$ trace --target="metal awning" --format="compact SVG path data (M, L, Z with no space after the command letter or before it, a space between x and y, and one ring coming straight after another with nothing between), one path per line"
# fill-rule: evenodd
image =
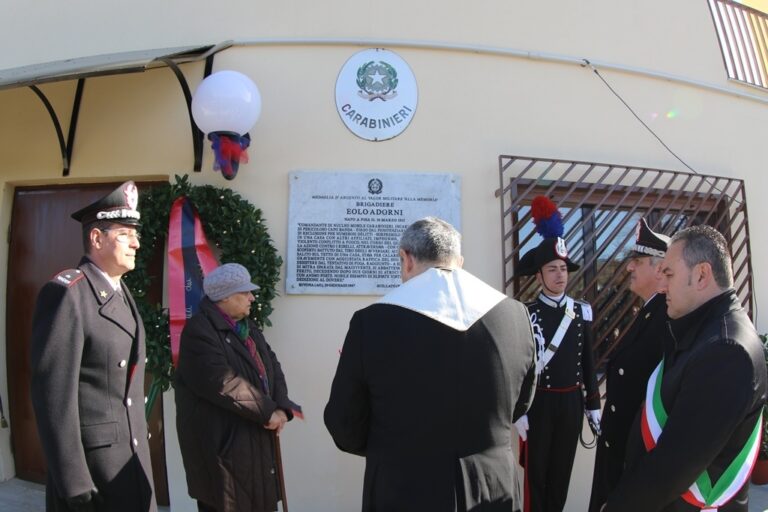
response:
M178 65L188 62L203 60L219 51L231 46L233 42L229 41L215 45L191 46L142 50L82 57L0 70L0 90L59 81L126 73L142 72L148 69L167 66L167 59Z
M72 150L81 100L86 79L92 77L142 72L153 68L168 67L175 74L185 96L192 130L194 154L195 159L194 170L199 171L201 167L203 135L195 124L191 114L191 92L184 76L178 66L183 63L206 60L204 78L212 72L213 57L216 53L232 46L232 40L213 45L190 46L133 51L75 58L0 70L0 91L20 87L29 87L40 99L49 113L57 133L63 161L63 175L68 176L72 155ZM68 136L66 141L57 115L52 105L43 92L37 86L41 84L69 80L78 80L73 104Z

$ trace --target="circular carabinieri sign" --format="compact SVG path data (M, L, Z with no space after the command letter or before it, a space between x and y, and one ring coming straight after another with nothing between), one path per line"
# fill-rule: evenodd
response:
M383 49L369 49L358 52L349 59L342 68L337 79L336 88L336 104L339 115L348 129L361 138L373 141L380 141L390 139L402 133L411 121L416 110L418 94L415 78L410 68L404 60L393 52Z

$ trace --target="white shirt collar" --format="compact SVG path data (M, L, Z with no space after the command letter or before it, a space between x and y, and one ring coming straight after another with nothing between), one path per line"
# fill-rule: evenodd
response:
M565 306L565 299L567 295L563 294L557 297L550 297L545 294L541 292L538 297L540 301L549 306L553 308L559 308Z

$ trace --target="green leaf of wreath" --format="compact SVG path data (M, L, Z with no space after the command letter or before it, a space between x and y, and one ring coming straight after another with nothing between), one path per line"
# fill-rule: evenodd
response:
M162 265L159 273L150 268L151 259L158 244L164 247L167 235L170 209L174 201L185 194L197 209L208 241L215 244L219 262L238 262L248 269L254 282L261 287L254 294L256 298L250 315L260 328L271 325L269 317L273 311L271 303L277 295L276 289L282 260L273 245L260 210L232 190L209 186L194 186L189 183L188 176L177 176L175 182L146 189L140 193L139 207L142 215L141 242L144 249L138 251L134 270L125 275L125 280L135 299L146 329L147 370L153 377L160 390L165 391L171 386L174 371L171 358L168 312L157 299L147 296L151 282L162 282Z

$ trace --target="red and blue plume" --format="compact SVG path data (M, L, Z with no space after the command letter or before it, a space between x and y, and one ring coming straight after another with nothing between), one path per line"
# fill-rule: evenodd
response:
M536 226L536 231L544 238L562 238L564 232L564 228L561 216L556 205L550 199L541 195L534 198L531 205L531 213Z

